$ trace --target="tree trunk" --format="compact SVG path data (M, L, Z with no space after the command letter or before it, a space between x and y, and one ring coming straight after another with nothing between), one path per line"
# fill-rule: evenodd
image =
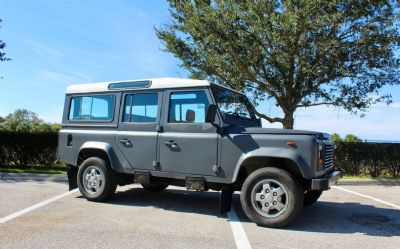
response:
M293 116L294 112L289 112L291 113L285 113L285 116L284 116L282 124L283 124L283 128L286 129L293 129L294 124L294 120Z

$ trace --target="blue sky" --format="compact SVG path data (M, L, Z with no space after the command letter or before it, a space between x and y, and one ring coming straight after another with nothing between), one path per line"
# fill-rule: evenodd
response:
M160 50L162 43L155 37L154 28L169 21L168 5L164 0L140 1L43 1L19 1L3 0L1 4L0 17L3 21L0 31L0 39L8 43L5 51L12 61L0 63L0 85L0 116L4 116L18 108L25 108L38 113L41 118L50 122L60 122L64 99L64 91L69 84L160 77L185 77L188 73L179 67L179 61L170 54ZM364 118L360 118L338 108L320 107L300 109L296 112L295 128L333 132L337 132L341 135L352 133L364 139L377 140L400 140L400 86L383 90L392 94L394 102L390 107L380 104L372 107ZM265 102L258 107L258 111L273 115L281 115L273 103ZM268 127L281 127L281 125L264 123Z

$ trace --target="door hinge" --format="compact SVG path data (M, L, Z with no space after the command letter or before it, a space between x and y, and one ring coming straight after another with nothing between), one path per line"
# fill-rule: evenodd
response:
M152 163L154 168L156 168L154 169L158 171L161 170L161 166L159 161L153 161L153 163Z
M212 170L215 174L216 175L218 176L220 174L221 170L221 166L217 165L213 165Z
M159 132L163 132L163 126L161 125L157 125L156 127L156 131Z

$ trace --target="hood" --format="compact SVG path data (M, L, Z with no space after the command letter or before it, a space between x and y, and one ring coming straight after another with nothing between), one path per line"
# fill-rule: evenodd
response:
M228 129L229 134L230 133L253 134L278 134L283 135L281 134L288 135L313 135L319 138L325 138L325 139L331 135L319 132L303 130L280 129L276 128L271 128L251 127L243 127L233 126Z

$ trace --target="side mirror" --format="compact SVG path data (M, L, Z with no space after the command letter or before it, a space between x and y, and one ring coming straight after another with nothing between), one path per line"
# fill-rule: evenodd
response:
M214 123L215 121L216 116L217 112L217 105L213 104L210 104L208 107L206 115L206 123Z

